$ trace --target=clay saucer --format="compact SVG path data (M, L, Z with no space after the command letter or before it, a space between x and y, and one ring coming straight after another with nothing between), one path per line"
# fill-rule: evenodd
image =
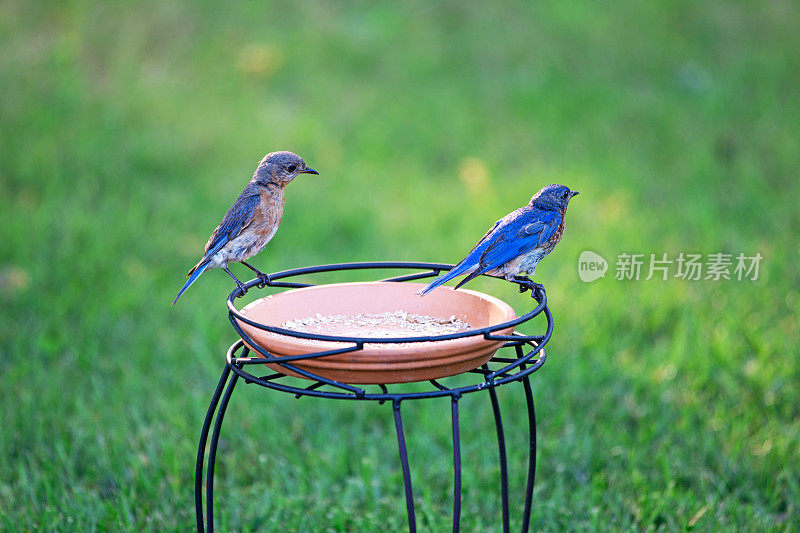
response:
M468 323L470 331L505 323L517 317L514 310L502 300L476 291L441 287L422 297L415 293L426 285L406 282L360 282L323 285L287 291L256 300L242 309L241 314L249 320L269 327L286 329L285 322L299 322L308 317L329 317L333 315L358 316L401 312L440 319L444 324L456 319ZM448 340L382 343L365 341L362 350L291 362L297 367L329 379L352 384L385 384L429 380L457 374L473 369L487 362L505 341L487 340L481 333ZM353 346L353 342L338 342L306 339L269 332L236 320L250 339L276 357L314 353ZM315 331L311 333L359 340L379 337L373 328L364 329L365 335L355 335L351 328L344 333L331 326L329 330ZM383 332L395 337L431 337L440 335L429 331L423 334L401 329L392 330L388 324L389 330ZM267 364L276 371L297 377L293 372L277 364ZM514 329L510 327L491 332L495 335L509 335ZM252 349L249 338L243 340Z

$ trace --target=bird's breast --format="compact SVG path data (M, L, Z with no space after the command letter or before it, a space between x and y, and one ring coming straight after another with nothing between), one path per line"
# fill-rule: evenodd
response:
M261 200L255 211L251 224L243 230L241 237L244 250L242 250L247 257L259 252L273 237L277 231L283 214L283 188L272 191L261 191Z
M264 188L260 193L260 201L254 209L252 217L250 221L235 238L228 242L215 259L222 263L243 261L261 251L277 232L283 213L283 188L270 189Z
M271 239L280 223L284 208L284 197L283 188L276 188L272 189L264 188L260 194L260 201L256 209L252 223L253 229L260 236L266 238L267 242Z

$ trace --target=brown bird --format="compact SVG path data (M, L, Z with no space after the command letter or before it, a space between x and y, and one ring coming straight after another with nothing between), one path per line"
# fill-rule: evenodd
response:
M319 174L316 170L309 168L299 155L286 151L268 153L260 162L252 179L212 234L205 247L205 252L202 258L188 273L189 278L173 301L173 305L204 271L211 268L222 268L233 278L239 288L243 289L243 284L228 269L229 262L239 262L254 271L266 283L268 276L244 261L261 251L274 236L279 226L284 208L284 187L300 174Z

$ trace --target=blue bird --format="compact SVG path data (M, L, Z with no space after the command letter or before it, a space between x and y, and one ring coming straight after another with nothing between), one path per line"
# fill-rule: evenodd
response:
M543 188L532 197L529 204L512 212L497 222L478 242L465 258L446 274L437 278L418 293L424 295L447 281L464 274L469 274L456 285L456 289L478 276L484 274L497 277L502 277L510 281L531 281L527 276L532 276L538 263L552 251L563 235L566 210L571 198L579 193L563 185L553 184Z
M239 288L243 290L243 285L228 269L229 262L239 262L254 271L264 284L269 277L244 261L261 251L276 233L281 220L284 208L284 187L300 174L319 174L316 170L309 168L299 156L291 152L280 151L267 154L260 162L252 179L212 234L205 247L205 253L201 259L188 273L188 279L173 302L173 306L181 296L197 279L206 269L221 268L233 278Z

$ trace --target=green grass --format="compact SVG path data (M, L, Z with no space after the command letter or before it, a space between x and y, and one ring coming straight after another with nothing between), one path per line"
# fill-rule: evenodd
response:
M800 311L800 90L800 9L792 2L557 3L547 6L450 2L436 4L244 3L223 10L179 1L97 4L6 1L0 25L0 530L185 530L193 528L193 467L198 432L228 346L235 338L222 303L232 284L220 270L205 274L173 309L169 305L212 230L266 151L290 148L322 172L291 184L281 231L254 263L268 271L327 262L386 259L456 262L495 219L522 205L543 185L558 181L582 192L570 208L565 239L538 270L556 320L547 363L533 381L539 417L540 446L533 523L535 530L800 530L800 367L797 318ZM217 467L217 524L221 530L400 531L406 524L390 407L302 399L242 386L232 399ZM445 401L405 406L420 529L437 532L449 528L451 480L448 405ZM488 399L478 394L463 400L464 531L500 530L496 446ZM617 253L760 252L764 257L759 281L615 281L613 271ZM521 386L499 392L509 434L513 525L519 527L526 424ZM577 256L589 248L612 262L606 278L587 285L577 277ZM492 291L522 309L529 301L502 285L477 279L473 287Z

